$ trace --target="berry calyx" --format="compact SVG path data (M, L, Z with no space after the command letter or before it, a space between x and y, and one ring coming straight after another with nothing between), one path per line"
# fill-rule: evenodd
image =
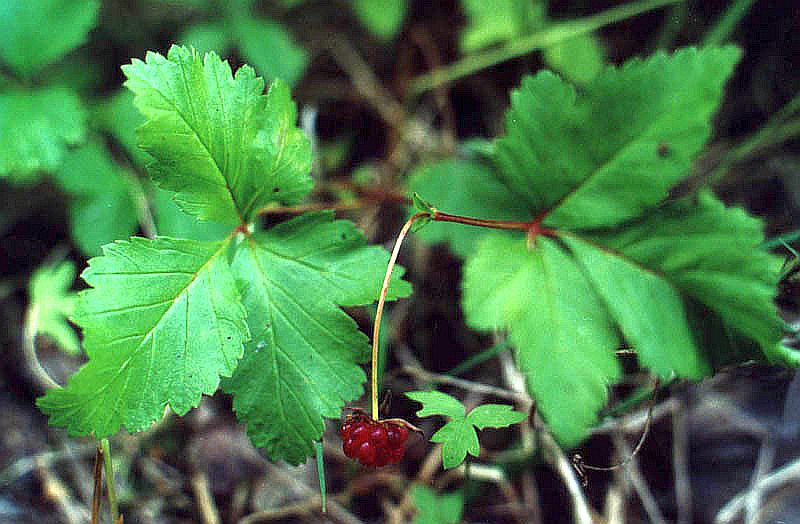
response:
M379 420L374 420L361 411L357 411L347 416L340 430L345 455L359 462L366 467L381 467L386 465L399 463L404 456L405 446L409 433L406 425L414 429L411 425L401 419Z

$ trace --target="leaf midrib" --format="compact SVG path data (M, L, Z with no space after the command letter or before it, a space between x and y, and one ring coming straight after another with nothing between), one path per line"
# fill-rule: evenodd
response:
M175 112L194 135L211 160L222 181L220 185L224 187L228 193L233 209L236 213L240 223L245 223L242 213L237 204L235 196L228 180L224 173L220 167L216 158L211 151L209 146L195 127L171 99L168 97L146 77L141 77ZM179 55L178 57L181 76L186 92L191 93L185 74L183 57ZM160 66L153 66L164 81L164 74ZM189 105L193 114L195 113L192 103L192 97L188 95Z

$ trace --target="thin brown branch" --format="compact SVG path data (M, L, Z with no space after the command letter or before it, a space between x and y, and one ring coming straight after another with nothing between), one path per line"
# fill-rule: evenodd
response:
M687 416L685 411L686 407L684 402L678 401L679 403L672 416L673 442L673 467L675 479L675 489L677 508L677 524L690 524L693 519L691 481L689 473L689 437Z
M42 484L42 490L44 497L48 500L53 502L58 508L65 521L69 524L83 524L90 519L89 512L82 506L77 503L70 494L68 489L56 474L43 465L37 465L38 471Z
M97 446L95 455L95 459L93 471L93 492L91 510L91 524L98 524L99 520L99 515L102 497L102 492L103 456L102 447Z
M650 522L654 524L666 524L667 522L660 510L654 496L652 494L647 483L638 466L638 460L625 440L619 433L613 433L612 438L620 456L626 457L630 457L624 468L627 476L640 499Z
M221 519L212 494L210 488L207 475L203 472L197 472L191 475L190 483L198 506L202 524L221 524Z
M593 524L592 513L588 502L583 491L580 481L576 477L574 468L568 459L557 443L544 426L537 416L537 427L542 428L539 433L541 445L547 462L558 474L564 483L568 493L572 501L573 511L573 520L578 524Z
M738 515L745 507L750 494L753 489L757 489L761 491L762 495L785 484L800 481L800 458L760 478L756 483L734 497L717 513L715 520L715 524L728 524L734 521Z
M451 385L462 389L484 395L489 395L523 404L528 400L528 396L513 391L481 383L441 374L433 373L418 367L412 366L403 366L401 370L402 372L420 379L425 382L430 382Z

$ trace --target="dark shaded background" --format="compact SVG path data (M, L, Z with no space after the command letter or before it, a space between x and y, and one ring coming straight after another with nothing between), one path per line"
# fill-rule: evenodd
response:
M346 138L350 145L339 164L323 172L326 183L314 196L320 202L334 202L337 184L349 185L353 169L368 164L375 168L371 206L341 214L356 221L375 242L389 244L404 219L405 209L396 197L403 195L403 178L410 166L442 155L457 142L470 137L492 137L502 132L502 115L521 76L543 67L538 53L499 64L402 105L407 115L429 123L438 142L432 150L405 141L403 131L382 117L375 102L353 83L354 65L329 49L333 40L356 52L392 97L404 101L413 76L458 59L458 34L465 21L456 1L413 2L399 39L382 44L359 26L345 2L311 1L289 10L260 1L259 10L289 27L297 41L312 53L311 66L293 91L299 108L317 111L316 137L323 144ZM753 480L800 459L800 384L793 371L749 366L729 370L700 385L679 384L659 392L652 431L636 459L640 479L632 479L621 472L589 473L586 494L602 520L611 495L620 497L625 522L651 522L636 485L642 484L667 521L713 522L721 509ZM33 403L39 392L20 354L27 278L55 250L64 250L81 268L86 260L70 242L64 196L48 181L32 186L0 186L0 279L8 290L0 303L2 355L0 372L0 522L73 522L91 500L92 441L67 439L63 431L49 429ZM125 522L204 522L199 500L206 484L225 523L252 511L274 509L308 500L317 491L314 464L296 469L269 463L251 447L231 414L229 398L219 393L182 420L172 416L143 436L120 435L114 442ZM800 8L795 0L757 2L731 37L745 52L726 93L707 155L698 161L697 175L700 179L800 90ZM443 247L410 242L400 259L416 289L413 298L392 308L393 352L388 364L387 386L399 393L425 384L398 370L416 361L428 370L442 373L493 342L466 329L459 306L460 262ZM496 431L483 434L487 462L498 461L506 470L507 484L469 482L436 474L436 485L450 489L463 484L468 498L465 522L536 522L571 522L571 502L560 477L535 454L509 453L520 446L513 431ZM89 98L117 92L123 79L119 66L153 49L164 53L187 25L210 14L177 4L110 0L103 3L100 24L76 55L94 64L84 90ZM741 204L766 219L768 237L796 230L800 221L800 149L795 138L737 161L715 188L727 202ZM348 513L321 517L309 503L305 513L278 515L276 522L384 522L384 501L399 502L429 454L430 445L419 441L408 450L408 459L396 468L373 472L360 470L342 457L334 428L330 425L326 453L328 487ZM678 12L665 8L603 29L599 34L613 64L652 53L666 21ZM800 523L800 467L765 493L751 522ZM632 448L641 430L645 404L634 405L631 423L607 424L578 450L590 464L608 464L618 460L613 437L621 427ZM729 2L691 2L675 36L674 46L697 44ZM81 364L39 338L39 356L48 371L61 382ZM618 3L552 1L548 13L556 21L595 13ZM489 361L467 374L469 380L502 385L502 361ZM787 320L797 322L798 285L785 282L778 299ZM397 398L392 414L413 419L414 405ZM646 380L635 374L618 392L618 399ZM356 309L352 313L367 330L370 314ZM423 427L429 436L438 423L427 420ZM236 54L228 57L234 66L243 62Z

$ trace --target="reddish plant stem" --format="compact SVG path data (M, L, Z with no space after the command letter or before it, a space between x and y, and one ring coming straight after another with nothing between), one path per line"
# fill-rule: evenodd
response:
M533 240L539 235L556 236L558 231L542 227L541 223L546 216L546 212L532 221L526 222L495 220L487 220L444 213L434 209L433 213L423 212L417 213L407 220L397 237L387 267L377 307L373 330L371 372L371 415L374 420L379 420L378 385L377 372L380 330L383 311L391 278L399 253L402 244L412 226L416 221L424 218L439 222L448 222L480 227L504 230L526 231L529 242Z
M552 236L556 236L556 231L548 228L542 227L541 223L547 215L541 215L532 221L516 221L494 220L480 219L469 217L449 214L436 210L431 219L438 222L450 222L473 226L504 230L514 230L527 232L529 236L534 237L539 235Z
M377 381L377 371L380 329L383 310L391 278L402 243L414 223L419 219L432 217L429 213L422 212L414 215L406 222L397 237L394 246L387 268L380 295L376 313L373 332L372 351L371 374L371 415L374 420L379 420L378 386Z

